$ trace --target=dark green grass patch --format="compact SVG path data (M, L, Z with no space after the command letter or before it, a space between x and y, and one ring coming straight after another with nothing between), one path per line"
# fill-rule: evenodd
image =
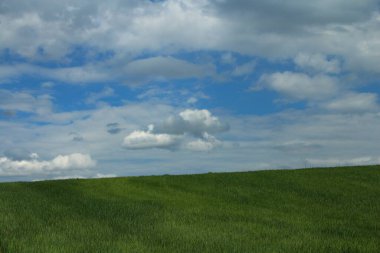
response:
M50 181L27 183L0 183L0 253L47 252L111 252L302 252L380 252L380 167L375 166L357 167L235 173L214 173L199 175L144 177Z

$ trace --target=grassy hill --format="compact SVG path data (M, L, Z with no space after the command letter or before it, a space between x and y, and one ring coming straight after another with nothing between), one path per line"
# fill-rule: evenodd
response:
M108 252L112 253L125 252L327 252L380 252L380 165L368 167L351 167L279 171L265 171L241 173L227 173L175 176L159 176L99 179L50 181L27 183L0 183L0 253L47 252Z

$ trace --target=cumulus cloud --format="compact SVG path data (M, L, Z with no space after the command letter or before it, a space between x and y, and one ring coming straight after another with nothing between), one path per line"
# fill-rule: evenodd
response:
M123 145L125 148L132 149L138 149L157 148L170 149L174 148L174 146L178 144L178 137L174 136L175 135L163 134L155 134L150 131L134 131L128 135L124 138Z
M197 137L203 137L204 133L208 133L213 134L226 131L230 127L226 124L221 122L217 117L212 115L210 111L206 110L196 110L188 109L181 112L176 116L170 117L160 124L154 127L154 131L158 133L164 133L180 135L188 133Z
M81 169L87 169L95 166L96 162L92 159L90 155L86 154L79 153L75 153L67 155L59 155L51 160L46 161L40 160L37 154L31 153L29 159L25 160L14 160L6 156L0 157L0 175L28 175L35 174L52 173L64 170Z
M147 131L135 131L126 136L123 143L123 146L130 149L140 149L157 148L172 149L183 148L196 151L208 151L218 146L222 143L211 134L228 131L228 125L220 122L218 118L214 116L207 110L194 110L188 109L179 113L178 116L172 116L157 126L153 125L149 125ZM187 140L190 138L196 139L194 140Z
M222 142L217 139L213 136L206 133L204 133L203 138L192 141L189 142L185 144L185 148L189 150L196 151L209 151L213 149L222 145Z
M328 98L334 96L339 90L338 80L332 77L325 75L320 75L310 76L303 73L287 72L279 72L277 73L269 74L265 74L259 79L258 85L264 87L271 89L284 95L292 99L301 100L320 100Z

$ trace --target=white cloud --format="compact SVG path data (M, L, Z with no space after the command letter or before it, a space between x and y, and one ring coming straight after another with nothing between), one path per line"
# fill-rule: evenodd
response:
M75 153L67 155L58 155L53 159L49 161L42 161L38 159L38 155L33 152L30 156L31 159L25 160L13 160L7 157L0 157L0 175L26 175L37 174L52 173L63 170L82 169L87 169L95 166L96 162L87 154Z
M54 180L58 180L75 179L79 179L96 178L110 178L117 177L117 175L115 174L107 174L97 173L94 175L90 175L86 176L82 175L75 175L59 176L51 178ZM47 179L37 179L32 181L38 181L45 180Z
M300 53L295 57L294 61L298 67L299 66L302 69L313 72L321 73L336 74L340 72L340 62L336 59L328 59L325 55L319 54L310 54Z
M303 100L320 100L328 98L333 96L339 91L339 87L337 79L326 75L321 75L309 76L305 74L301 73L287 72L282 72L283 73L264 74L260 79L258 83L259 86L266 87L282 94L292 99Z
M9 48L24 56L34 58L64 58L72 45L87 44L94 48L107 49L118 51L140 52L144 50L157 50L165 48L178 48L178 45L185 45L198 48L208 40L208 44L212 43L214 34L209 32L216 26L217 20L203 11L207 3L203 1L164 1L160 3L153 3L149 1L130 1L126 2L110 1L106 3L99 1L66 1L62 3L43 0L38 0L33 5L27 6L21 1L11 1L7 2L0 17L0 29L5 31L0 39L0 45L5 48Z
M213 136L206 133L204 133L204 135L202 139L198 139L193 141L191 141L185 144L185 148L189 150L196 151L210 151L217 147L221 146L222 144L222 142L217 139Z
M59 155L52 160L51 161L51 168L66 169L74 168L78 169L82 169L92 167L95 165L95 161L93 161L90 155L86 154L74 153L76 154L64 155Z
M306 163L310 166L317 167L330 167L345 166L349 166L370 165L375 165L380 164L380 157L374 157L368 156L366 157L347 158L345 159L334 158L324 159L306 159Z
M176 149L183 148L196 151L208 151L218 146L222 143L209 133L216 133L228 130L228 126L220 122L218 118L214 116L207 110L194 110L188 109L181 112L175 117L170 117L165 121L157 126L152 124L148 126L148 131L135 131L125 137L123 144L124 147L131 149L146 149L153 148ZM189 137L195 140L188 141Z
M217 117L212 115L210 111L207 110L187 109L178 114L178 116L172 116L170 117L160 124L157 124L154 129L155 132L160 133L176 134L179 135L187 133L197 137L202 137L206 133L214 134L217 133L227 131L229 127L227 124L221 122Z
M219 36L218 33L222 28L217 16L216 17L206 10L208 5L207 1L201 0L194 1L171 0L153 5L146 5L137 12L133 12L134 16L127 32L123 32L116 37L117 46L125 48L130 47L139 51L142 48L153 50L166 50L168 51L179 50L184 47L189 49L210 48L214 47ZM125 22L124 15L118 14L119 20L113 19L113 23L119 26Z
M98 173L125 175L130 173L133 169L132 165L141 158L142 153L138 151L130 152L126 156L126 151L120 146L124 136L121 134L110 134L108 124L112 127L121 128L126 133L130 133L139 127L149 124L151 122L159 122L162 118L166 118L177 110L171 106L163 104L154 104L146 102L147 103L129 103L126 105L115 107L107 106L90 110L75 111L69 112L54 112L50 115L40 115L32 117L39 124L34 124L31 122L0 120L0 137L1 141L0 152L9 158L9 152L3 152L19 147L23 147L26 152L19 152L19 160L30 160L28 151L32 150L44 157L54 157L58 154L70 154L74 153L91 154L91 157L98 162L94 168ZM66 170L43 171L44 178L51 178L51 175L63 176L80 175L90 177L91 173L88 171ZM153 150L143 150L148 156L158 158L166 153ZM144 174L144 169L137 166L136 174ZM23 180L28 180L34 177L26 175ZM82 141L72 141L76 137L80 137ZM35 178L42 179L42 174ZM77 135L70 135L70 133L77 133ZM126 161L131 158L133 161ZM114 133L114 128L110 131ZM13 156L18 155L13 152ZM118 125L112 124L117 122Z
M259 116L255 115L232 115L225 112L219 120L231 124L230 131L210 133L220 140L222 149L215 147L211 152L207 152L209 146L203 136L198 136L188 133L181 135L178 149L175 154L156 149L150 149L127 151L120 146L124 136L115 134L111 136L107 131L106 124L119 123L126 133L131 133L142 126L159 122L171 115L179 115L183 110L168 105L144 102L144 103L130 103L123 106L98 108L86 111L66 113L54 113L42 122L48 122L38 127L24 122L0 121L0 153L13 147L22 147L37 153L42 157L54 157L58 154L88 153L98 164L90 171L64 169L40 172L45 176L35 175L39 178L43 177L79 175L89 177L95 173L124 175L133 175L193 173L202 173L210 171L238 171L262 169L290 168L307 167L306 159L323 160L347 160L357 157L379 157L378 146L380 139L380 114L375 112L346 114L314 110L281 112L276 114ZM69 132L81 133L85 137L83 142L73 142ZM18 160L31 161L30 153L20 152ZM194 142L193 149L202 151L194 153L186 144ZM47 158L36 161L52 161ZM151 134L161 134L153 130ZM25 176L26 181L33 176ZM4 153L10 161L11 157ZM32 175L24 172L23 175Z
M188 109L179 113L179 116L185 121L194 126L196 125L200 125L204 128L208 129L209 128L217 128L215 129L223 128L222 125L217 117L213 116L210 111L204 109L202 110L198 110Z
M165 134L155 134L150 132L152 131L134 131L128 135L124 138L123 145L123 147L130 149L145 149L154 148L173 149L176 144L177 146L179 139L179 137L173 135Z
M0 49L9 49L31 60L52 59L66 60L67 55L75 45L85 45L96 51L112 51L120 55L136 56L143 52L162 52L169 53L181 51L206 50L220 50L267 57L281 57L294 58L300 51L310 56L315 54L341 56L348 63L347 67L354 70L361 70L378 73L380 45L378 41L379 35L379 9L377 0L350 1L334 0L315 3L303 3L294 0L282 2L263 0L251 1L243 0L231 1L199 0L193 1L171 0L157 2L145 1L123 1L111 0L106 2L85 0L77 1L70 0L62 2L43 0L35 0L31 6L19 0L8 0L3 3L0 19L0 30L3 31L0 40ZM75 70L70 70L72 79L82 75L89 79L94 78ZM315 62L308 60L309 65L315 66ZM232 62L227 54L225 62Z
M110 178L117 177L117 175L115 174L106 174L99 173L95 174L92 178Z
M373 52L378 52L376 43L379 33L375 26L379 24L378 14L379 8L376 0L360 1L362 2L352 1L348 2L339 0L329 1L320 1L314 4L304 3L297 1L288 1L280 3L276 1L253 1L241 0L237 1L211 1L216 9L215 13L224 24L229 37L224 37L223 45L229 47L229 50L236 51L246 54L254 54L266 57L295 57L300 51L310 54L317 53L329 55L340 55L347 59L351 59L356 62L355 54L368 59L376 60L360 48L369 43ZM365 68L370 67L367 63Z
M329 110L337 112L350 113L361 113L375 111L379 109L377 101L378 99L377 94L371 93L349 93L330 101L323 105L323 107Z
M80 175L69 175L65 176L59 176L51 178L54 180L60 180L75 179L84 179L87 177ZM35 181L43 181L47 179L34 179L36 180L32 180Z

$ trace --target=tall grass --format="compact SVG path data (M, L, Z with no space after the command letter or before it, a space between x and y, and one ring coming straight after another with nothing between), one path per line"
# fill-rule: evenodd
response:
M380 166L370 167L358 167L237 173L230 173L176 176L161 176L100 179L49 181L26 183L0 183L0 253L47 252L111 252L302 252L380 252Z

